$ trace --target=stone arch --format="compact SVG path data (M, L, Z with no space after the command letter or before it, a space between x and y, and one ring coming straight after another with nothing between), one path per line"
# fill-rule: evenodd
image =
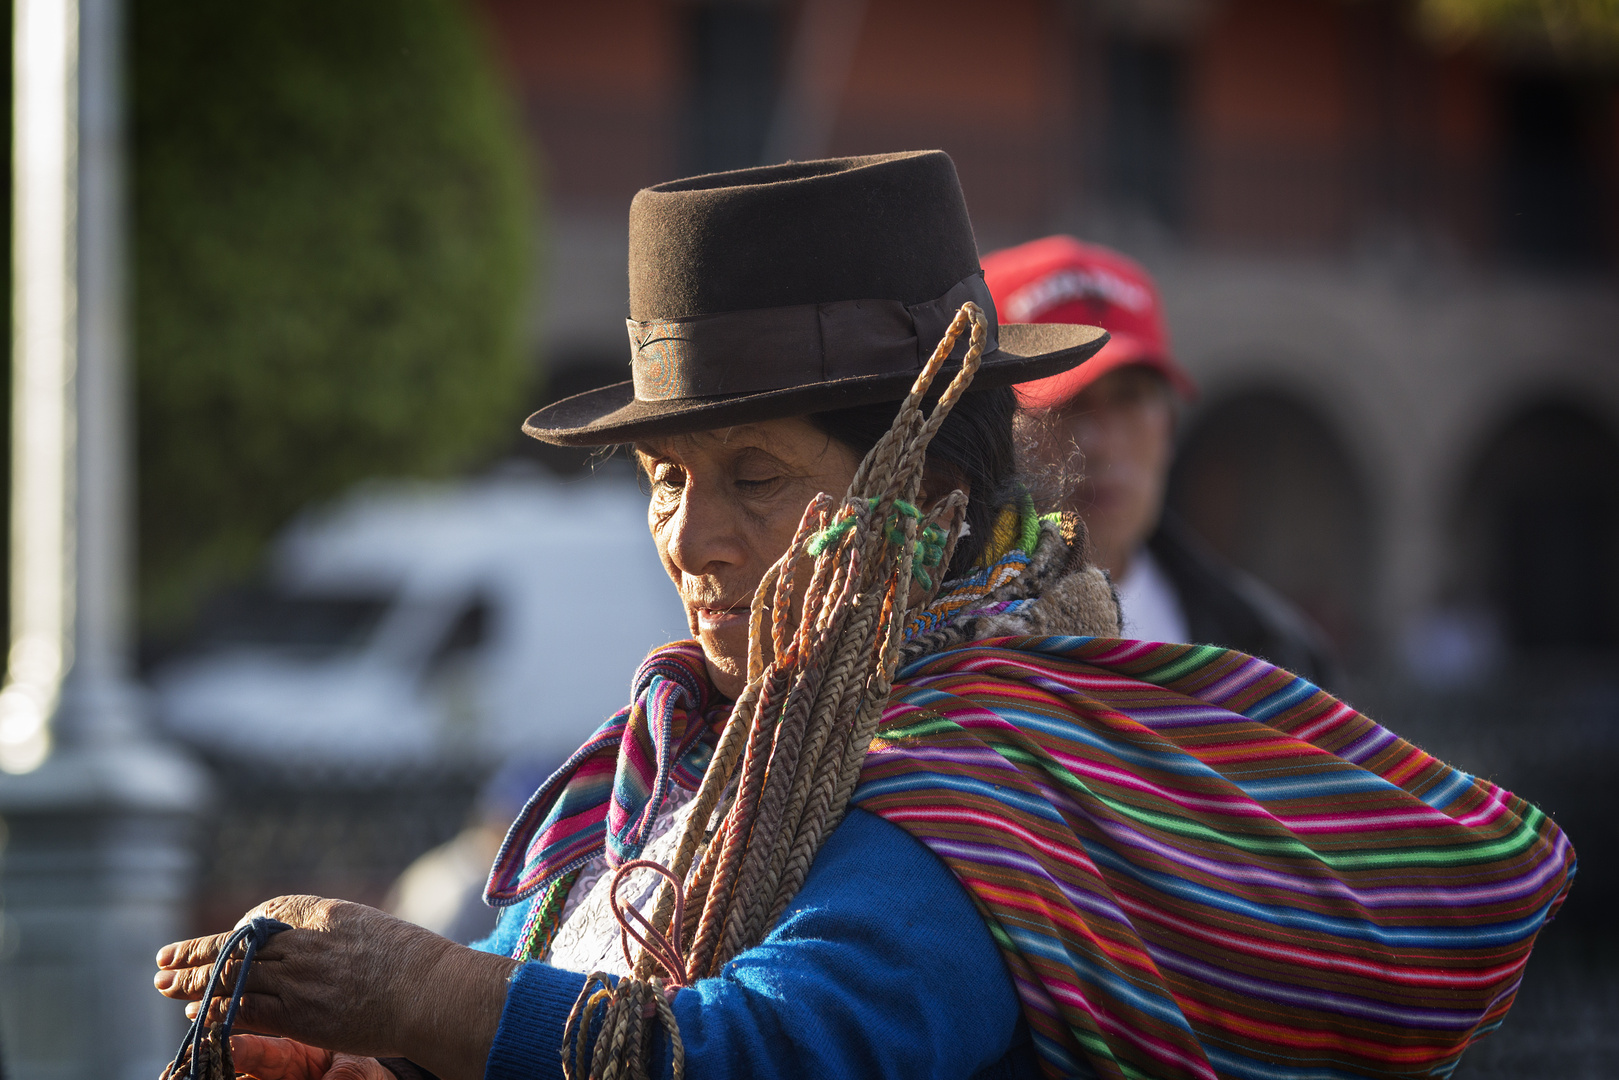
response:
M1444 590L1451 605L1489 612L1503 643L1529 655L1619 653L1619 437L1609 420L1573 401L1550 397L1521 408L1503 420L1481 444L1459 490L1451 516L1449 573Z
M1216 552L1289 598L1320 625L1345 659L1354 662L1365 657L1371 613L1373 537L1368 493L1352 455L1333 424L1319 408L1285 390L1258 388L1228 396L1197 412L1183 434L1170 480L1168 503Z

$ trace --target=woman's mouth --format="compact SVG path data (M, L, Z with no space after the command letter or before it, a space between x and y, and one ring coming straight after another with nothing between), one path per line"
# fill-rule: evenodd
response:
M723 631L747 625L751 604L744 603L725 608L700 606L695 609L699 628L705 631Z

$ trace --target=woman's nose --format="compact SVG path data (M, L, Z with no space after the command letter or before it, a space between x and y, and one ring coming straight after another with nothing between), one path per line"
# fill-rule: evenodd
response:
M735 511L726 501L698 485L688 485L675 512L665 524L662 537L671 563L684 574L695 576L712 573L725 566L738 564L745 559L745 551L738 532Z

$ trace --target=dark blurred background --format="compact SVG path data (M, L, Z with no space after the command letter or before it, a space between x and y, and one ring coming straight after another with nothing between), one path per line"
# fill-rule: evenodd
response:
M1058 231L1120 247L1158 276L1179 357L1204 391L1183 416L1170 502L1217 551L1296 601L1324 628L1346 663L1348 700L1426 748L1535 800L1563 824L1581 854L1579 881L1533 962L1516 1012L1462 1064L1458 1077L1619 1076L1619 807L1611 791L1619 749L1619 13L1602 4L1468 0L734 0L344 0L272 0L245 6L133 0L129 40L142 666L160 723L211 763L220 793L205 817L194 929L214 931L276 892L315 892L379 903L403 867L480 816L510 811L485 785L499 762L538 774L623 697L635 654L679 631L647 566L558 600L556 576L603 559L592 497L633 519L638 493L624 462L545 449L515 434L522 416L543 402L624 377L626 206L638 187L685 174L791 159L938 146L954 156L983 251ZM576 702L510 671L539 653L570 648L633 659L546 675L595 686ZM557 642L554 602L637 611ZM499 545L526 521L557 524L543 545Z

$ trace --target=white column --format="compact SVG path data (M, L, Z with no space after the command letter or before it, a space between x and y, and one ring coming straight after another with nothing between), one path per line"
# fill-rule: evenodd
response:
M56 706L62 676L70 660L74 541L72 515L73 392L77 349L74 225L76 218L78 16L75 0L16 0L14 7L13 322L13 394L11 546L11 635L5 687L0 694L0 766L11 772L27 772L44 760L49 744L48 722Z
M160 945L183 935L192 861L190 829L207 784L191 760L149 734L130 672L127 619L130 467L124 290L125 243L120 0L15 0L12 639L0 710L0 808L9 834L0 869L5 904L0 953L0 1046L9 1075L27 1080L153 1080L173 1049L182 1028L179 1008L152 991L153 954Z

